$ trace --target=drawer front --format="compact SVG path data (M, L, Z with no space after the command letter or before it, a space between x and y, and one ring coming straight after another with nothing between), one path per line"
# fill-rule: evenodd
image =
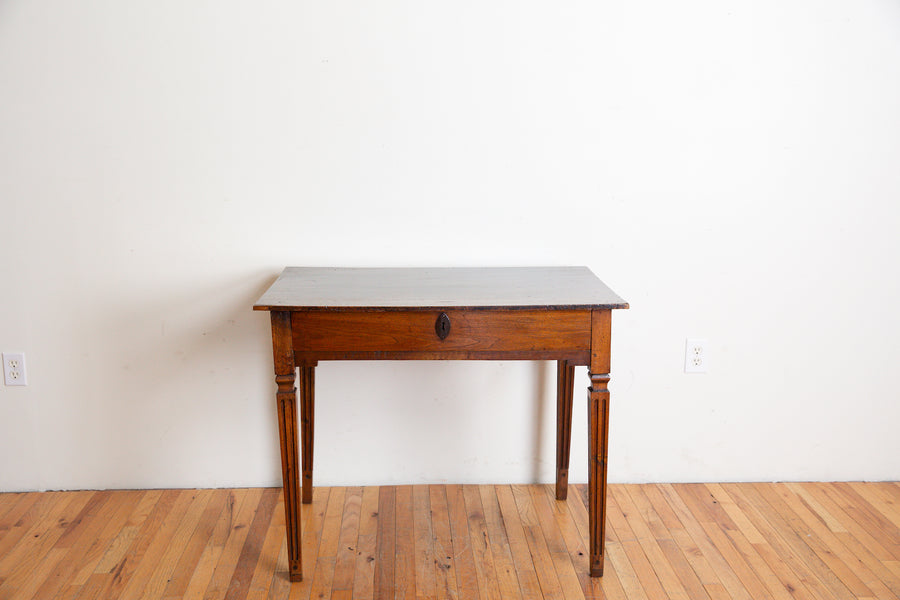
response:
M345 311L335 312L313 311L292 313L292 330L294 349L298 352L456 352L573 351L590 349L591 321L590 310L559 310L549 311L509 310L503 311L485 310L449 311Z

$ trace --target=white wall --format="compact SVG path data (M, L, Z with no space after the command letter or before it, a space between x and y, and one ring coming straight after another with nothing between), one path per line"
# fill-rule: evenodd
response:
M900 333L900 6L890 0L835 1L435 2L46 1L6 0L0 11L0 350L27 352L29 387L0 387L0 490L120 487L277 485L280 479L267 316L249 308L284 265L587 265L632 304L614 315L611 481L900 479L897 368ZM550 363L501 363L325 363L318 369L317 483L552 481L555 371ZM708 337L713 368L705 377L682 374L684 338ZM577 371L573 480L585 480L584 371Z

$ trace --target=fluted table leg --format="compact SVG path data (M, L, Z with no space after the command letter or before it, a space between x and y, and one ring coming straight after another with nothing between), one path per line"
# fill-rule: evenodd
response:
M272 311L271 316L275 377L277 386L276 399L281 452L289 570L291 581L302 581L302 558L298 466L297 413L297 398L295 384L295 367L292 346L290 311Z
M556 500L563 500L567 499L568 472L571 443L571 430L573 399L574 365L561 359L557 365L557 443L556 466Z
M592 314L592 333L590 366L589 370L590 384L588 391L588 444L589 450L588 497L589 519L589 564L591 577L602 576L604 568L604 552L606 507L608 428L609 422L609 397L608 384L610 377L610 350L611 310L594 310Z

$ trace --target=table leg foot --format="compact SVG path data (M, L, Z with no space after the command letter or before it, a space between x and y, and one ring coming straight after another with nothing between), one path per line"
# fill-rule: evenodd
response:
M567 470L557 470L557 477L555 496L557 500L564 501L567 499L567 484L568 474Z
M302 573L302 569L298 560L296 563L292 561L290 566L289 573L289 580L292 582L299 582L303 580Z

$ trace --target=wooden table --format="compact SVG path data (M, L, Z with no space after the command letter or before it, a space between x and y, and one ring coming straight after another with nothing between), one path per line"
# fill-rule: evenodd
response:
M288 267L253 307L270 312L283 478L290 577L292 581L302 580L300 502L312 502L315 367L320 360L451 359L558 360L556 498L564 501L567 495L574 366L589 366L588 411L589 568L591 576L602 576L604 560L611 310L629 306L585 267L476 268L322 268ZM299 371L302 478L298 463L297 399L295 379Z

